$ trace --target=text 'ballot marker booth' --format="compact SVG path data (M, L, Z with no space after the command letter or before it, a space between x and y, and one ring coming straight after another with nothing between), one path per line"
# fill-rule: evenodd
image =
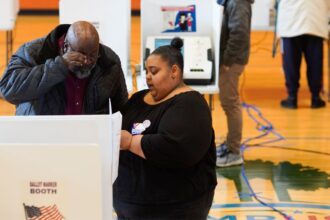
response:
M121 113L110 115L80 116L22 116L0 117L0 213L0 219L50 219L113 220L112 201L112 185L117 176L119 155L119 147L121 123ZM46 218L51 216L55 218Z

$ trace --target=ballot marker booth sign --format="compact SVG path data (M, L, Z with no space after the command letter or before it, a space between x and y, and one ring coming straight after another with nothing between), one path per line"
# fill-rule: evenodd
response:
M31 145L19 144L0 144L0 174L1 178L0 185L0 219L33 219L33 217L43 217L46 219L101 219L101 172L94 171L100 171L99 148L97 145L67 145L35 144Z
M119 113L114 115L86 116L22 116L0 117L0 219L25 220L109 220L114 219L112 208L112 184L116 177L118 168L120 127L121 127L121 115Z

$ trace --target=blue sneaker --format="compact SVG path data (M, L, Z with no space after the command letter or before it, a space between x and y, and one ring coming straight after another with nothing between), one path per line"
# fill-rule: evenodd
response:
M227 149L221 156L217 156L216 165L218 167L227 167L231 166L240 165L244 163L243 156L242 158L241 154L237 154L233 153Z
M223 142L223 143L216 147L216 156L219 157L223 156L223 155L229 151L228 146L227 148L226 142Z

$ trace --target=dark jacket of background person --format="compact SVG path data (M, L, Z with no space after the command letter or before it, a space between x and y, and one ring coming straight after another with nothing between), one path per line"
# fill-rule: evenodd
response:
M230 66L234 64L247 65L248 61L250 49L250 25L245 25L245 23L240 21L243 20L250 21L252 16L250 3L251 5L255 0L227 0L224 10L222 26L220 42L220 65Z
M63 60L59 53L58 39L66 33L70 25L59 25L47 36L27 43L21 46L18 51L14 54L0 82L0 90L5 99L16 106L16 115L61 115L65 113L66 98L65 84L65 80L70 71L64 64ZM118 111L121 106L127 101L128 95L124 77L119 57L110 48L100 44L99 49L99 57L91 75L85 92L83 108L83 114L105 114L109 112L109 98L111 99L113 112Z
M136 123L141 123L146 120L150 120L150 125L143 133L144 135L141 141L141 146L148 160L146 160L136 155L129 151L121 151L120 158L119 174L114 185L114 199L132 204L146 204L145 206L148 210L143 214L145 218L158 219L154 217L158 211L159 207L168 207L169 211L164 215L164 209L162 219L166 219L175 216L173 209L184 206L206 195L212 194L217 184L215 170L215 146L211 115L207 104L201 95L197 91L192 91L179 94L163 102L156 105L149 105L143 101L143 98L149 90L144 90L133 95L121 111L123 115L123 123L122 128L130 132ZM201 204L200 209L202 209L204 204ZM190 210L192 213L198 210ZM171 206L176 207L171 210Z

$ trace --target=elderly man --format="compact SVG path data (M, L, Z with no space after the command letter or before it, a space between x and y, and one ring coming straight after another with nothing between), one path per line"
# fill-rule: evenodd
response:
M128 96L124 77L119 58L111 49L99 43L99 37L97 32L93 25L84 21L79 21L69 25L59 25L45 37L27 43L20 47L18 51L13 55L0 83L0 91L5 99L11 103L16 105L16 115L64 115L87 114L105 114L109 112L109 98L112 100L112 112L118 111L123 104L127 101Z

